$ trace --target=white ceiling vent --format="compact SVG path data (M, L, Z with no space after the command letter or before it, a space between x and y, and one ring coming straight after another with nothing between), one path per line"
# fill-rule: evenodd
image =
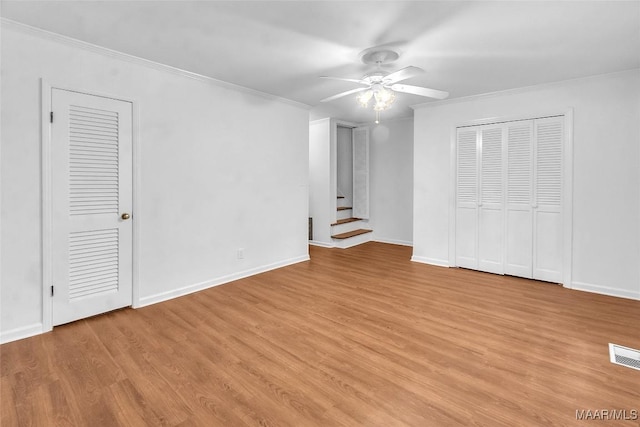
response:
M610 361L612 363L628 367L633 369L640 370L640 350L633 349L610 343L609 342Z

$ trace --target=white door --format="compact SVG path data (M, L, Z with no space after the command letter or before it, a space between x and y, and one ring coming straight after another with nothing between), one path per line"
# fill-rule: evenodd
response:
M504 212L503 189L503 137L504 125L499 125L483 126L480 130L480 178L479 182L480 194L478 206L478 270L500 274L504 274L503 254L504 250Z
M352 216L356 218L369 219L369 129L365 127L353 129L353 197Z
M533 217L532 213L533 203L533 120L507 123L507 186L506 217L506 236L505 273L521 277L532 278L533 248Z
M57 89L53 89L51 94L52 110L51 137L52 203L53 325L58 325L132 304L132 104L128 102Z
M562 188L563 176L562 165L564 133L564 116L510 122L502 124L458 128L456 141L457 169L455 246L457 266L495 273L512 275L559 283L562 279Z
M479 132L474 128L458 128L457 133L457 145L456 149L457 160L456 217L456 266L474 269L478 268L478 190L478 158Z
M533 278L558 283L562 281L562 216L561 212L562 200L562 148L564 136L563 127L564 117L551 117L534 120L534 152L535 166L534 171L533 232Z

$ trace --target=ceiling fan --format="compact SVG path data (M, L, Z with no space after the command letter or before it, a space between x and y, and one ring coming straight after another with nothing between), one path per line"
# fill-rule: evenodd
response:
M450 94L444 91L398 83L404 80L420 75L425 72L420 67L408 66L392 73L382 70L382 66L393 62L399 58L399 53L388 47L373 47L360 52L360 59L366 64L375 64L377 69L359 79L355 79L325 76L320 78L352 82L364 86L340 93L321 100L320 102L329 102L342 97L358 93L357 100L363 107L368 107L370 100L374 99L373 108L376 113L376 124L379 120L379 112L388 109L392 104L395 98L395 92L407 93L437 99L446 99Z

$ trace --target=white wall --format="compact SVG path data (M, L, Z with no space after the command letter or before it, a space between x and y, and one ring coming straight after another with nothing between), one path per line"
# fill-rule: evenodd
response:
M406 245L412 245L413 234L413 118L403 118L370 125L370 219L369 224L373 230L373 240Z
M336 143L337 157L337 185L338 195L345 196L345 206L352 206L353 198L353 154L352 133L352 129L347 127L337 126L337 139Z
M573 206L573 233L572 288L640 299L640 148L640 70L626 72L516 90L476 97L428 104L416 108L414 119L414 258L421 261L446 265L448 261L449 198L451 181L450 154L452 132L456 125L479 119L521 116L538 116L547 112L563 111L570 107L574 109Z
M274 99L205 78L191 78L177 71L75 44L51 39L13 24L3 23L1 52L2 76L2 151L1 166L2 202L0 339L5 341L36 333L42 326L42 296L40 132L40 78L46 78L52 85L133 99L139 108L140 186L140 209L133 214L140 231L139 274L140 305L149 304L263 270L307 259L308 175L308 111L304 106ZM237 260L237 248L244 248L244 259Z

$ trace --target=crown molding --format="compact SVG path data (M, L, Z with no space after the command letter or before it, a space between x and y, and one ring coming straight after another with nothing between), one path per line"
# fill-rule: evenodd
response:
M488 99L500 96L521 94L530 92L536 90L551 88L564 85L571 83L576 83L627 74L640 73L640 68L634 68L625 70L570 79L515 88L492 92L442 100L417 104L409 106L414 110L430 107L434 107L471 101L484 99Z
M294 106L306 110L311 110L311 106L303 103L242 86L178 68L114 50L70 37L5 18L0 18L0 23L3 29L11 29L19 32L80 49L137 65L203 82L227 89L229 89Z

